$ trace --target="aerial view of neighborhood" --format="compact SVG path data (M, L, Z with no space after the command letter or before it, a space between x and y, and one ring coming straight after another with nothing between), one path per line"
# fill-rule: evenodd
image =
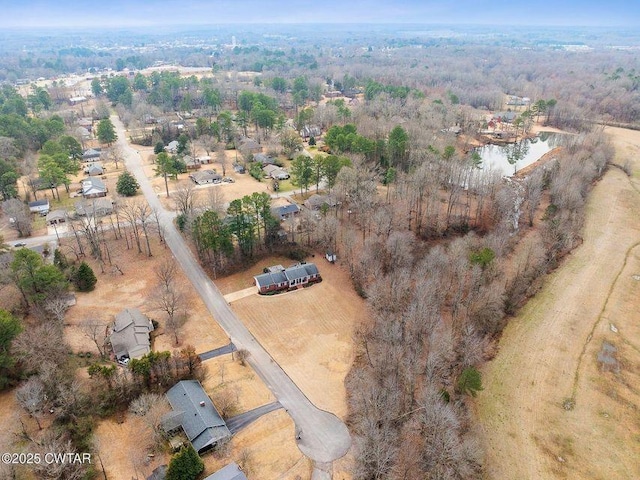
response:
M624 2L540 2L534 6L500 0L481 8L473 1L362 0L357 2L116 0L101 6L66 0L57 3L28 0L7 5L0 26L0 480L638 480L640 474L640 14Z

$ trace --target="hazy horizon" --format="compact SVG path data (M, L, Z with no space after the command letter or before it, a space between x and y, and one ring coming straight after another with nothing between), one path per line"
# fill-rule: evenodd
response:
M4 14L0 21L0 28L67 27L98 27L102 28L172 26L199 26L219 24L437 24L464 25L563 26L618 26L625 27L640 26L640 9L634 9L625 1L615 0L605 3L571 0L562 3L546 0L517 4L504 0L496 0L487 5L480 5L474 0L453 0L431 1L409 0L394 2L374 0L354 0L348 4L335 0L312 2L300 0L266 0L220 1L194 0L190 1L168 0L113 0L104 4L92 4L75 0L58 0L53 6L50 0L10 0L3 10Z

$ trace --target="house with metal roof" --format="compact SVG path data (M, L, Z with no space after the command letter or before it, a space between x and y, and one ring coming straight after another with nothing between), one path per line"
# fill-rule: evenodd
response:
M150 352L150 340L149 335L154 329L153 325L150 319L143 314L140 310L133 308L127 308L116 315L111 334L109 337L114 353L117 359L124 358L139 358Z
M235 462L233 462L211 475L207 476L204 480L248 480L245 474Z
M231 433L209 397L198 380L182 380L175 385L165 394L172 408L172 412L168 413L162 420L162 428L169 434L176 433L183 430L195 450L200 454L205 452L231 437Z

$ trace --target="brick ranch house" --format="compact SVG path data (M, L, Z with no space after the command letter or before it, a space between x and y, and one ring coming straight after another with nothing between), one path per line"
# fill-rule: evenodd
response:
M311 263L300 263L287 268L278 265L266 268L264 273L254 277L254 282L258 289L258 293L265 294L292 289L321 281L322 279L315 264Z

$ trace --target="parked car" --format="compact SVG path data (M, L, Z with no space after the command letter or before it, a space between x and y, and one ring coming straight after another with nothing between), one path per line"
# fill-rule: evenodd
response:
M130 358L128 357L122 357L117 360L117 363L124 366L128 365Z
M236 181L233 178L229 177L224 177L223 179L222 177L222 182L229 183L233 183Z
M12 246L17 247L25 247L26 245L26 243L24 242L17 242Z

